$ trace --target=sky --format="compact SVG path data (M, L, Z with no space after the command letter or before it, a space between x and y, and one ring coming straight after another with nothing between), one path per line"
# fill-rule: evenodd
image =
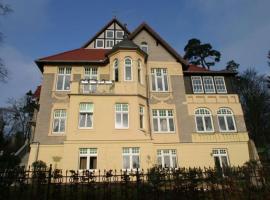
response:
M221 52L221 61L212 69L223 69L229 60L234 60L240 64L240 72L254 66L261 74L269 73L270 68L267 64L267 54L270 49L270 0L172 0L168 1L162 0L138 0L134 1L122 0L53 0L0 0L0 2L9 4L14 11L8 15L0 18L0 30L4 35L4 40L0 47L0 55L9 71L9 78L7 83L0 83L0 107L7 105L9 98L20 98L29 90L35 90L42 80L42 75L34 62L38 58L81 47L87 41L109 21L115 16L123 23L127 24L128 29L132 31L142 22L146 22L182 55L188 40L192 38L198 38L204 43L211 43L213 48Z

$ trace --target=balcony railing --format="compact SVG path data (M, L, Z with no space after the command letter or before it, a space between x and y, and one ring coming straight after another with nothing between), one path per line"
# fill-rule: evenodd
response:
M100 80L102 81L96 80L87 79L83 79L81 80L80 81L80 85L79 89L81 94L107 94L114 93L114 81L108 80Z

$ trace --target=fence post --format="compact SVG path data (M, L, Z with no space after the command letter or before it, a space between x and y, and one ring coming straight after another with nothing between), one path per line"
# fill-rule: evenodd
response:
M48 200L50 195L50 188L52 173L52 164L50 164L48 178L47 192L47 196L46 199Z

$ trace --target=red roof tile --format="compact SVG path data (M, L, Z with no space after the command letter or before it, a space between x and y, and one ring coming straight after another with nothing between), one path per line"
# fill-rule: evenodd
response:
M200 66L190 64L188 67L189 68L185 71L198 72L206 72L211 71L206 68L204 68Z
M33 95L33 98L39 99L41 90L41 86L42 85L38 86Z
M100 61L105 59L105 53L109 51L106 49L88 49L80 48L78 49L72 50L57 54L39 59L38 61L79 61Z

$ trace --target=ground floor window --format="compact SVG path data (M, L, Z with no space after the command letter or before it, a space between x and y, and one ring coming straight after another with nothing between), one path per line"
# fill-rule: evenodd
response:
M161 150L157 150L157 160L158 166L162 167L163 168L176 168L177 166L176 150L174 149L165 149Z
M229 162L227 150L225 149L213 149L213 151L212 152L215 164L215 166L218 170L219 169L225 168L229 166Z
M140 157L139 159L140 149L138 147L134 147L130 148L127 147L123 148L123 154L122 152L123 162L123 169L136 169L140 168Z
M97 169L97 148L80 148L79 153L79 169L87 170L96 169Z

